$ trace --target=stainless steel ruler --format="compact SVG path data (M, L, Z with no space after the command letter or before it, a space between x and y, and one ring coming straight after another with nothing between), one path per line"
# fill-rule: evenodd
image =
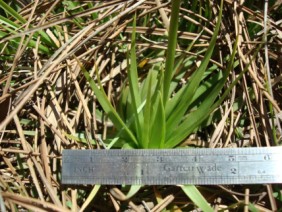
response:
M125 184L160 185L193 184L210 185L219 184L250 184L273 183L282 183L282 147L264 147L260 148L231 148L213 149L199 148L160 150L76 150L63 150L62 179L62 184Z

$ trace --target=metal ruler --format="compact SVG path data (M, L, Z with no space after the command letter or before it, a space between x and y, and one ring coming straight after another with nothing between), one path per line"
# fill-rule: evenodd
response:
M148 150L150 149L128 150L63 150L62 179L62 184L119 184L164 185L187 184L215 185L213 184L250 184L273 183L282 183L282 147L264 147L260 148L233 148L211 149L202 148L192 149Z

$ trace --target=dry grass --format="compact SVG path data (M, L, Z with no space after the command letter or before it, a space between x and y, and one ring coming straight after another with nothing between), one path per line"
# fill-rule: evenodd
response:
M152 65L164 60L163 50L166 49L166 36L169 25L170 4L160 0L96 1L79 1L77 8L64 5L61 0L51 1L18 1L20 7L18 13L27 21L23 23L13 18L9 18L21 26L12 33L1 23L0 30L7 33L0 41L0 80L1 84L0 97L0 128L1 132L0 149L0 183L1 191L0 205L8 211L15 211L22 209L33 211L78 211L87 207L89 211L138 211L161 211L165 209L175 211L186 211L193 210L195 206L177 186L145 186L133 197L127 200L126 193L127 187L102 186L98 192L91 186L64 187L60 182L61 170L61 153L63 149L93 149L104 148L106 136L112 132L111 123L98 112L100 108L86 81L78 63L78 59L96 80L96 68L109 98L114 104L120 94L121 87L126 78L126 52L130 42L133 14L137 12L137 50L141 80ZM281 0L269 8L271 15L265 18L264 4L254 0L257 5L242 1L225 0L222 23L216 51L210 64L225 67L227 59L226 52L231 52L234 41L239 35L236 60L237 65L229 78L226 89L245 68L247 71L215 114L211 122L183 142L182 146L203 146L213 148L255 146L253 147L281 145L281 116L282 96L281 92L282 54L282 22L278 15L281 10ZM248 211L252 205L259 211L277 211L281 206L281 185L254 185L230 186L198 186L199 190L216 211L225 209L229 210ZM210 20L204 15L206 8L200 14L190 9L191 5L185 4L181 10L181 20L177 53L196 58L182 81L188 81L192 71L199 65L213 32L218 5L213 0L210 4ZM49 46L37 32L42 29L48 36L53 46ZM201 30L202 33L191 50L186 52L187 45L197 38ZM190 25L186 23L193 23L194 32L185 31ZM42 51L40 44L46 45L49 51ZM28 46L28 40L34 40L34 47ZM265 49L266 38L268 45ZM263 30L267 25L267 31Z

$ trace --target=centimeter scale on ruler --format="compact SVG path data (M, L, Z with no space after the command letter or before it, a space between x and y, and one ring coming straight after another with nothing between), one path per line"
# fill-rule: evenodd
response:
M233 148L211 149L205 148L191 149L193 148L186 149L152 150L148 149L130 150L63 150L62 179L62 184L125 184L130 185L134 184L149 185L164 185L187 184L212 185L217 184L249 184L272 183L282 183L282 169L281 165L282 159L282 147L256 147L252 148Z

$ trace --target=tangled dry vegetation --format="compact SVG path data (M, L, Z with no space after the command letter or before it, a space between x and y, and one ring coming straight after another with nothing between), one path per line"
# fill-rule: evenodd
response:
M0 199L1 211L84 211L161 211L165 209L170 211L191 211L198 208L183 192L178 186L144 186L131 198L126 198L127 186L103 186L99 189L92 186L82 186L66 187L61 184L61 154L63 149L89 149L104 148L108 145L107 140L114 130L111 123L104 114L81 69L87 70L94 79L100 78L109 99L115 105L120 96L122 87L127 80L127 53L130 49L133 15L137 14L136 41L139 81L143 80L150 69L156 64L164 64L171 7L171 1L157 0L67 1L61 0L45 1L33 0L1 1L0 20L0 95L0 128L1 132L0 149L0 184L1 192ZM244 70L245 72L224 101L199 128L182 142L181 146L219 148L223 147L272 146L281 144L281 109L282 36L281 1L269 1L269 6L263 1L254 0L244 1L224 0L222 20L216 46L209 64L209 71L226 68L236 37L238 37L234 67L223 90L227 89ZM188 83L191 75L199 67L214 31L220 4L216 1L182 1L180 12L177 57L184 56L190 60L180 68L186 72L179 81L179 86ZM215 211L227 210L232 211L276 211L281 207L282 195L281 185L250 185L230 186L196 186Z

